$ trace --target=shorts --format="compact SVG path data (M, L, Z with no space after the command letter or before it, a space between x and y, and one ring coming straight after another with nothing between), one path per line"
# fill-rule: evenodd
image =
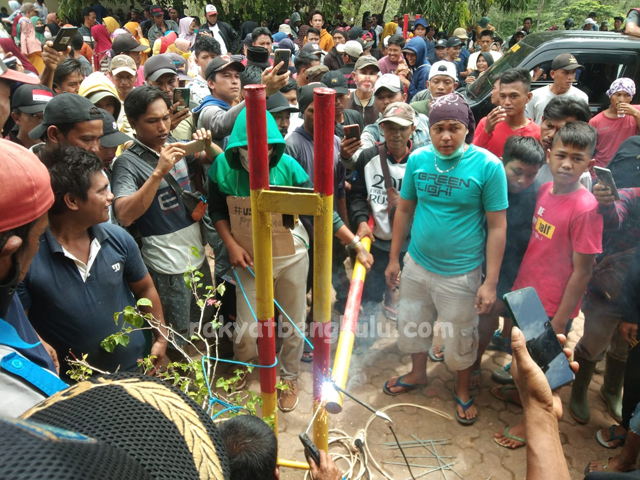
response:
M463 370L473 365L476 359L478 343L478 317L475 306L476 295L482 281L482 272L480 266L465 274L448 276L430 272L420 265L407 253L404 259L404 266L401 277L398 319L398 346L404 353L427 353L432 344L434 323L439 319L437 327L444 342L445 350L444 360L448 367L457 371Z

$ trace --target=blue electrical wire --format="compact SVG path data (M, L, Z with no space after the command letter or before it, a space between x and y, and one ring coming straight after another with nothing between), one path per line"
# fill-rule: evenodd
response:
M253 309L244 289L237 273L236 269L234 268L233 270L235 277L237 281L237 284L240 288L246 302L251 312L253 317L256 322L258 321L257 317Z

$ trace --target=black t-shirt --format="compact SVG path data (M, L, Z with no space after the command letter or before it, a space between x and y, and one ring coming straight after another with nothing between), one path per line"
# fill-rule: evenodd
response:
M342 140L344 137L344 125L350 125L357 124L360 128L360 132L362 133L364 129L364 123L362 115L356 110L345 109L343 113L344 117L344 120L342 124L336 123L334 133Z

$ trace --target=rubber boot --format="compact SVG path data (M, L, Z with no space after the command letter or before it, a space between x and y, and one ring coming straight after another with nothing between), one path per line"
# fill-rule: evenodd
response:
M597 362L587 360L579 356L579 354L574 352L574 360L578 362L579 366L579 370L576 374L572 387L569 410L571 415L578 423L585 424L589 422L590 418L590 411L587 398L588 388L591 382L595 367Z
M617 423L621 422L622 418L622 391L624 380L624 375L626 362L622 362L613 358L607 354L603 385L600 389L600 395L607 405L610 414Z

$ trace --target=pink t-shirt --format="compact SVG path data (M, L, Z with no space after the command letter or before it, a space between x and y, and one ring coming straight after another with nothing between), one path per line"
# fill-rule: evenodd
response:
M573 272L573 252L588 254L596 254L602 252L603 219L599 211L598 204L593 194L583 187L569 194L557 195L551 193L553 181L541 186L538 192L536 205L533 218L533 231L515 282L512 289L516 290L530 286L535 288L549 317L555 316L560 305L568 282ZM579 313L581 300L572 313L571 318L575 318Z
M487 134L484 129L487 119L485 116L480 121L476 128L474 136L473 144L486 149L498 157L502 157L504 145L508 137L512 136L533 137L540 141L541 128L535 122L531 121L525 126L516 130L512 130L504 121L498 123L491 134Z
M598 134L595 156L596 161L595 165L601 167L606 167L621 144L628 138L638 134L639 129L635 118L629 115L621 118L608 118L603 111L591 119L589 123L597 130ZM631 105L636 109L640 110L640 105Z
M395 63L391 62L388 56L385 56L379 60L378 61L378 65L380 69L380 72L382 75L387 74L393 73L398 67L398 63Z

